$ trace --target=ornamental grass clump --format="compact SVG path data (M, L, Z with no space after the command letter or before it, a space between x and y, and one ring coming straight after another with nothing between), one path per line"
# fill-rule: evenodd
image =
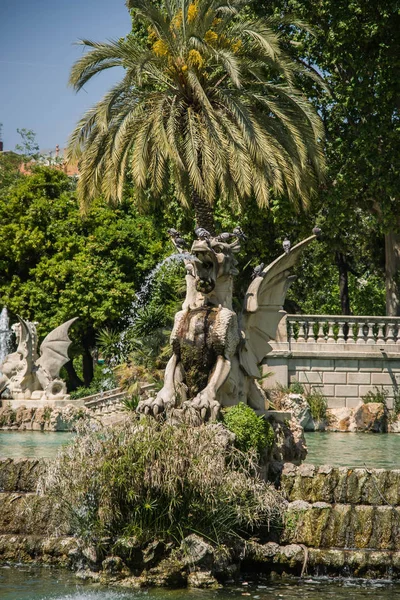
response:
M49 467L41 486L42 492L50 495L57 506L61 533L71 533L88 542L94 542L107 537L135 537L141 544L154 539L178 542L189 533L197 533L219 543L237 536L244 536L262 524L268 524L280 518L285 502L272 487L257 476L256 452L241 453L232 443L233 436L220 424L203 426L195 428L184 425L159 424L154 420L134 416L124 424L108 428L83 425L78 432L75 441L65 449Z

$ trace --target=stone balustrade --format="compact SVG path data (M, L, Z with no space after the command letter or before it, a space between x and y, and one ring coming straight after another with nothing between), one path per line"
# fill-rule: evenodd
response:
M297 315L284 315L280 323L276 339L270 342L271 349L265 359L262 369L263 374L269 376L262 381L265 388L275 387L280 384L286 387L295 382L301 383L307 392L317 388L326 397L330 408L355 408L368 393L383 392L386 396L389 409L400 402L400 317L353 316L333 315Z
M291 344L351 344L375 346L400 345L400 317L351 316L321 315L286 315L287 342Z

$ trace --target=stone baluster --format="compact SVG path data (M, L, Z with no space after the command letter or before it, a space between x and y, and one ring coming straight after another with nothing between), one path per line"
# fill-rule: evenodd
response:
M348 324L347 344L352 344L356 343L355 334L357 330L356 328L357 326L355 322L349 319Z
M329 326L327 339L327 343L334 343L336 342L333 329L334 323L333 321L329 321Z
M288 320L287 321L287 338L289 343L292 343L290 342L295 341L293 337L293 329L292 322Z
M364 327L365 323L363 322L358 322L358 330L356 343L359 344L365 344Z
M343 321L339 321L338 324L339 328L338 333L337 343L340 344L344 344L345 342L344 330L345 322Z
M389 344L394 344L394 324L393 322L389 322L388 324L387 322L386 335L386 343Z
M325 324L321 321L319 321L318 334L317 339L317 343L325 343L325 337L323 329L323 324Z
M305 321L300 321L299 324L299 331L297 339L298 344L299 342L301 343L306 341L305 336Z
M385 343L385 337L384 332L385 324L384 322L380 322L378 325L378 331L376 343L381 345Z
M368 331L367 336L366 343L371 345L376 343L373 331L374 322L369 322L368 325Z
M308 323L308 329L307 342L310 343L314 343L316 342L314 332L314 327L315 321L313 320L309 320Z

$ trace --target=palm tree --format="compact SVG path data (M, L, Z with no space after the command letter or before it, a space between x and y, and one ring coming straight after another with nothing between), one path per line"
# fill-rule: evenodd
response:
M79 196L83 205L101 193L112 202L122 199L125 178L129 170L138 194L148 189L158 197L171 180L180 202L194 210L197 225L214 232L212 205L217 195L236 205L254 194L260 207L268 206L271 194L286 194L294 204L304 206L315 191L324 168L322 146L323 130L320 119L308 101L295 86L296 77L305 73L304 67L290 59L281 49L279 38L268 21L246 18L247 2L238 0L164 0L161 9L156 0L128 0L127 4L147 32L147 39L131 35L124 39L101 44L84 39L80 42L90 50L76 62L71 71L70 84L78 91L94 76L103 70L118 66L125 69L124 78L81 118L69 140L69 159L80 160Z

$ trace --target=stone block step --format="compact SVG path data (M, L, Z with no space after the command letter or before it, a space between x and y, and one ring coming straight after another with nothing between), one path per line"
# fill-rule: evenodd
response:
M43 473L47 463L46 459L34 459L22 458L18 459L6 458L0 459L0 492L32 492L36 491L39 477Z
M12 562L28 564L32 562L39 562L49 565L60 567L72 567L79 555L78 541L72 537L56 537L33 535L0 534L0 562Z
M309 504L303 501L296 501L289 504L284 521L284 528L280 539L281 543L289 544L294 543L316 548L366 549L400 551L400 507L361 505L319 503Z
M400 470L393 470L375 469L322 466L316 466L309 464L304 464L297 467L290 463L285 463L281 478L281 492L288 501L301 500L312 503L319 502L372 505L400 505Z
M45 496L39 496L33 493L8 492L6 493L0 493L0 534L11 534L40 535L53 534L58 531L60 527L60 516L54 501Z
M400 552L376 550L324 549L309 548L299 544L279 545L272 542L262 545L250 541L246 547L246 554L241 566L242 572L249 571L258 575L269 575L271 571L279 573L309 576L336 576L341 575L347 577L379 578L395 580L400 579Z

